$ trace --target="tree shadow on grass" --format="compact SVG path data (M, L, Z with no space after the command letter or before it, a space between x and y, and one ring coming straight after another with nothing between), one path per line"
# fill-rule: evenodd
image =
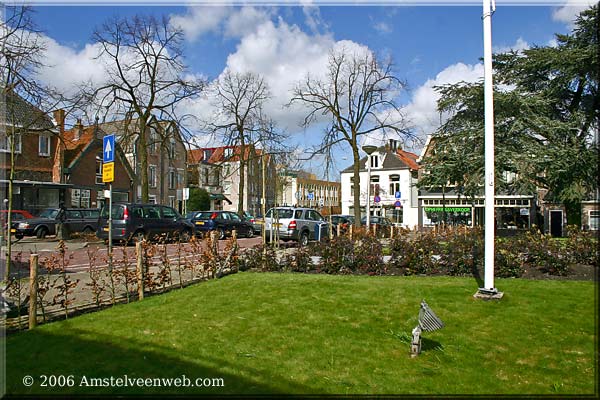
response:
M185 394L190 395L260 394L311 393L316 390L285 379L274 371L266 371L250 367L247 359L238 364L204 355L199 359L190 359L185 351L140 341L131 341L123 338L100 335L92 331L69 329L61 334L51 333L39 329L8 337L6 343L6 395L68 395L72 394L107 395ZM169 387L111 386L97 387L85 386L84 376L89 384L92 378L106 378L102 383L108 382L111 377L122 379L126 374L128 378L177 378L185 375L192 383L198 378L222 378L223 386L213 387ZM41 388L42 376L73 376L73 386L49 385ZM23 385L24 376L34 377L34 384L30 388ZM255 364L260 365L258 358Z

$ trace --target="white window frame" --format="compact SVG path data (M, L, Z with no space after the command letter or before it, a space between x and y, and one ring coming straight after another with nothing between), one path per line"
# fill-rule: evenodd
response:
M104 184L103 179L103 172L102 174L103 164L102 159L100 159L96 158L96 169L100 165L99 172L100 173L96 172L95 179L95 183L98 184Z
M0 138L0 152L4 152L9 153L11 152L9 140L9 136L7 135L2 135L4 136ZM16 134L10 136L16 138L15 150L15 154L20 154L22 150L22 138L21 134L14 133Z
M156 195L149 195L149 200L148 200L150 204L157 204L156 197Z
M148 169L148 177L149 185L152 189L157 187L157 174L156 165L149 164Z
M588 210L588 215L589 229L595 231L600 229L600 210ZM593 220L596 222L592 223L592 221ZM596 215L591 215L594 214Z
M175 169L171 168L169 168L168 175L168 188L171 189L176 189L177 187L177 175Z
M40 134L38 138L38 154L39 156L43 156L45 157L50 156L51 150L51 143L50 136L46 134ZM45 152L42 151L42 141L46 142L47 147Z

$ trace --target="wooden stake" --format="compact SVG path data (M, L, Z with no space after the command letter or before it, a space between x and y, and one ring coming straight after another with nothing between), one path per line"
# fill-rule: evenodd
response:
M143 259L143 255L142 242L136 242L136 268L137 272L138 292L138 299L143 301L144 295L144 282Z
M38 260L39 262L38 254L30 254L30 288L29 311L29 329L35 328L37 324L37 303L38 281L37 277L38 271Z

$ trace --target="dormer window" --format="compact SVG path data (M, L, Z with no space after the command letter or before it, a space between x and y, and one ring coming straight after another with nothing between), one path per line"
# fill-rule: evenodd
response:
M379 166L379 156L375 154L374 154L370 156L370 164L371 168L378 168Z
M225 153L224 151L225 158L230 158L232 156L233 150L232 148L225 148Z

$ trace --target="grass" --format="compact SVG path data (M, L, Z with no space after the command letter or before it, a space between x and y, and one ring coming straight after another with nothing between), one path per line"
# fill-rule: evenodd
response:
M498 279L495 285L506 294L500 302L489 302L472 299L477 286L473 279L442 277L386 277L240 273L134 303L41 326L32 331L15 334L7 337L6 388L8 394L66 394L70 393L119 394L193 393L198 394L319 393L348 394L596 394L596 342L595 283L589 282ZM79 387L80 379L123 377L223 378L224 387L202 388ZM409 358L410 331L416 326L420 299L425 299L446 325L442 330L423 333L423 353L417 358ZM40 375L73 375L74 387L39 387ZM25 375L34 376L36 383L28 389L21 384Z

